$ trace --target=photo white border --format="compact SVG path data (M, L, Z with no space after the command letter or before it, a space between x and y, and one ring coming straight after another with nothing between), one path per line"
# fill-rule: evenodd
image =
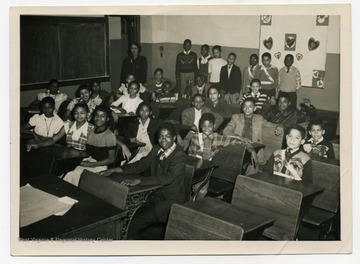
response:
M344 215L351 216L351 192L347 191L352 189L351 170L351 133L346 135L346 131L351 131L351 105L348 104L349 100L341 95L341 108L340 116L342 132L341 141L341 146L347 146L341 148L341 159L342 229L342 237L344 241L338 242L331 241L327 242L272 242L251 242L247 241L233 242L221 242L221 250L214 250L214 247L209 253L209 246L219 243L210 241L203 242L189 241L166 242L166 248L163 241L140 242L136 241L129 241L90 243L86 243L84 247L76 247L76 253L80 255L103 255L119 255L119 250L125 255L138 255L140 246L142 255L193 254L282 254L350 252L352 242L351 217L344 218ZM351 70L344 71L345 67L351 65L351 30L350 11L348 6L319 6L315 5L307 6L288 6L278 5L274 6L250 5L231 7L227 6L225 11L219 6L210 7L206 14L211 14L211 12L239 15L267 14L278 15L286 13L299 15L320 14L315 10L322 10L322 14L339 15L347 19L341 21L341 67L341 94L351 95ZM30 7L15 8L11 10L11 14L19 15L25 13L47 14L51 13L80 15L97 14L130 14L135 12L148 15L165 14L182 14L191 15L199 11L196 7L175 6L156 8L154 13L154 8L146 7L106 7L62 7L58 8ZM74 247L83 243L75 242L27 243L23 244L16 241L12 235L12 254L33 255L45 254L54 255L69 254ZM11 95L11 113L16 115L11 120L18 120L19 99L19 89L12 89L19 86L19 52L19 43L16 39L20 21L12 21L11 30L10 47L12 52L10 72L12 72L10 85ZM15 191L18 187L18 178L12 174L12 180L11 184L12 188L11 196L13 199L11 208L12 215L18 214L18 199ZM18 139L17 135L18 123L15 121L11 135L12 155L18 155ZM19 168L17 159L12 159L12 168ZM15 228L18 233L18 226L14 224L11 231ZM242 248L246 243L251 248ZM10 223L16 223L16 219ZM258 252L259 248L263 252Z

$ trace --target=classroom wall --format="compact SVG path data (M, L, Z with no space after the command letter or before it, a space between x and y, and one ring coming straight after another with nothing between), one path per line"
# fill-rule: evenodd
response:
M259 53L260 20L258 16L226 16L226 23L224 23L224 16L203 16L141 16L141 39L143 51L142 54L146 56L149 64L148 76L152 76L154 69L160 67L164 69L165 76L171 79L175 80L175 62L176 56L182 49L182 44L185 38L190 38L193 43L192 50L200 55L200 46L205 43L211 46L218 44L222 46L223 50L222 57L226 58L228 53L232 51L237 54L236 64L242 69L248 65L249 56L253 53ZM328 31L326 63L325 89L318 89L305 87L298 92L299 103L304 98L309 98L317 108L332 111L339 111L340 79L340 16L331 16ZM160 52L160 46L163 46L163 53L162 58Z

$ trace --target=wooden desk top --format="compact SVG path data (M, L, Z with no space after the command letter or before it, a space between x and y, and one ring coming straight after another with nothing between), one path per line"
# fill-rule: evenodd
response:
M75 233L77 230L89 228L96 225L100 222L107 222L122 218L126 216L126 212L117 208L94 196L56 177L43 176L27 179L27 183L34 187L59 197L68 196L79 201L75 204L74 204L70 210L62 216L51 216L42 220L27 226L20 229L20 238L50 239L56 237L71 237L71 233Z
M247 234L265 226L269 226L275 221L270 217L264 216L254 210L250 210L247 208L238 207L220 200L208 197L182 205L195 210L203 213L225 221L241 227L244 229L244 237ZM238 210L233 210L234 206L240 209Z
M161 184L143 185L138 185L129 187L129 195L137 194L150 191L156 190L162 187L162 185ZM108 178L117 182L120 182L125 179L140 178L144 176L136 175L127 175L118 173L114 173L109 176L108 177Z
M324 188L307 182L305 181L298 181L283 177L275 175L270 175L264 172L260 172L262 173L252 174L254 175L248 175L248 177L254 178L262 181L274 184L292 189L301 192L303 195L303 199L313 196L315 196L323 192Z
M78 158L85 158L90 156L85 152L84 152L71 148L61 145L56 144L54 145L40 148L36 150L30 150L40 152L43 154L54 157L55 160L62 160Z
M193 156L188 156L187 155L186 164L193 166L195 169L195 171L210 169L210 168L214 167L214 166L212 162L208 160L204 160Z

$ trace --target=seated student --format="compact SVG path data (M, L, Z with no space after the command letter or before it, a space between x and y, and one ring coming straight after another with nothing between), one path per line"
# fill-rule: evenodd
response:
M94 172L100 172L106 170L108 165L114 162L115 156L116 142L116 138L114 134L108 129L107 123L109 120L110 115L110 111L108 108L101 106L97 106L94 112L94 122L95 128L89 132L86 145L86 150L90 157L86 158L72 171L67 173L63 179L64 180L76 186L78 186L79 181L82 173L85 169Z
M270 99L267 94L263 93L260 92L261 87L261 83L259 79L253 79L250 83L250 85L251 91L245 94L244 95L240 101L239 104L241 105L244 101L245 99L250 97L255 99L255 114L261 114L262 110L264 104L269 103L270 105Z
M202 95L200 94L195 94L192 98L192 103L193 107L188 108L183 111L181 115L181 121L182 125L189 126L191 126L191 129L195 131L195 132L198 131L198 127L201 116L205 113L210 113L211 109L205 106L204 105L204 99ZM218 128L221 123L222 123L223 119L219 114L215 113L213 113L215 117L215 122L214 126L215 130Z
M41 142L37 143L36 142L28 144L28 151L32 148L37 149L40 147L50 146L58 142L62 138L66 135L66 139L67 147L71 147L77 150L85 151L87 141L87 137L90 131L94 129L93 125L87 122L87 114L89 110L87 104L80 102L73 107L72 114L74 117L75 121L69 121L64 123L64 125L57 134Z
M156 101L156 102L165 103L175 103L177 100L177 96L175 92L173 92L173 90L172 83L169 81L165 81L162 86L162 90L158 95Z
M112 103L110 107L113 111L123 114L135 115L136 111L136 110L139 105L139 104L144 101L138 97L138 93L140 88L140 84L138 82L134 81L129 84L129 93L130 94L121 96L118 100ZM117 115L113 115L115 121L117 121Z
M60 117L56 114L54 114L55 104L55 100L51 97L45 97L40 102L39 106L40 108L41 114L36 114L30 118L29 122L21 126L20 131L24 134L29 134L35 137L27 143L27 149L28 151L36 144L46 140L53 137L63 128L63 122Z
M315 107L310 104L307 108L305 112L301 112L296 109L290 107L290 101L288 95L280 93L277 102L277 108L275 105L272 110L265 113L265 110L262 115L269 121L276 124L281 124L286 127L299 123L310 121L316 114Z
M313 154L317 156L323 157L331 159L335 159L335 155L332 143L324 138L323 136L325 133L324 124L322 120L320 119L311 120L308 126L308 132L311 137L310 139L306 140L304 144L303 145L303 149L306 153Z
M288 130L289 131L286 137L287 149L282 149L276 150L269 159L264 168L264 172L268 172L271 176L273 174L278 176L287 177L298 181L303 180L312 183L312 164L309 155L302 151L302 144L304 144L306 132L304 128L298 125L291 125Z
M210 85L205 83L205 80L203 75L198 75L195 80L196 84L195 85L191 85L187 87L185 93L187 98L192 98L192 96L196 94L200 94L205 98L209 97L208 96L208 92Z
M86 84L81 84L77 90L75 94L76 96L77 97L72 100L71 100L64 115L63 120L65 121L70 119L71 117L71 112L76 104L80 102L84 102L88 105L89 111L87 115L87 120L90 121L92 117L92 114L96 106L99 105L99 101L96 102L95 100L91 98L92 93L92 89Z
M234 114L228 124L223 131L224 136L237 136L241 139L246 143L250 144L253 142L259 143L263 143L263 135L262 131L263 126L271 126L272 124L268 122L260 115L254 114L255 104L255 99L251 97L244 99L242 107L243 113L239 114ZM257 155L258 159L260 163L265 163L263 156L263 151L260 150ZM280 126L278 126L275 131L275 135L279 136L283 134L283 128Z
M129 74L126 78L126 83L122 83L118 90L119 90L120 94L123 95L128 95L129 93L129 87L130 83L136 81L134 76L133 74ZM139 94L138 92L137 97L140 97L140 93L144 93L146 90L146 89L140 82L139 84Z
M151 172L150 176L129 177L118 175L122 178L120 182L126 186L143 185L160 184L164 186L157 190L151 200L145 206L140 208L135 214L130 225L128 233L128 239L138 239L140 232L148 227L152 224L158 222L166 223L168 218L169 213L171 206L175 203L184 203L186 199L186 193L183 176L185 169L186 159L186 155L180 146L175 143L176 138L174 125L165 121L159 126L158 133L158 144L153 147L149 155L134 163L111 169L100 173L100 175L107 176L113 173L118 173L126 175L137 175L150 168Z
M155 69L153 77L147 80L144 86L148 92L152 93L152 101L154 101L156 100L158 95L162 92L162 86L165 81L170 81L172 84L172 86L174 86L173 83L167 78L163 77L163 69L159 68Z
M54 110L56 115L58 112L61 104L68 99L68 96L64 93L61 92L60 93L58 80L54 79L53 79L49 81L46 92L41 92L37 95L37 99L28 107L33 107L31 106L36 105L37 106L42 99L46 97L51 97L54 99L55 103L55 108Z
M104 103L106 98L109 94L108 92L101 89L101 83L99 80L95 80L90 83L91 90L92 88L92 93L91 98L95 101L96 105L100 105L100 104Z
M138 118L134 120L129 124L125 137L129 139L131 143L132 142L141 142L147 144L140 148L137 153L135 157L127 163L132 163L137 161L149 154L152 148L156 143L156 133L161 122L160 120L152 117L152 109L151 105L141 102L136 112L138 117Z
M232 111L230 105L225 102L221 97L220 91L218 87L216 86L211 86L208 91L208 97L205 101L204 105L210 108L213 113L217 113L223 117L231 117L232 113Z

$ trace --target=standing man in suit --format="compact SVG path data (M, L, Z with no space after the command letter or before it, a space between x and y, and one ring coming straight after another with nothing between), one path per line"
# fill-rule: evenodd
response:
M229 104L237 104L240 98L241 89L242 81L242 76L240 68L234 64L236 59L236 54L232 52L230 52L227 60L228 64L222 67L220 73L220 87L222 91L224 94L224 100Z
M138 239L141 232L154 223L166 223L167 221L171 206L175 203L184 203L186 200L186 193L183 175L185 171L186 155L181 146L175 144L176 135L174 125L165 121L159 126L158 133L158 144L154 146L149 154L137 162L108 170L99 175L108 176L113 173L118 173L126 175L120 175L120 183L126 186L160 184L164 186L157 190L154 195L145 206L141 208L135 213L128 231L128 239ZM150 168L151 173L150 176L136 176Z

